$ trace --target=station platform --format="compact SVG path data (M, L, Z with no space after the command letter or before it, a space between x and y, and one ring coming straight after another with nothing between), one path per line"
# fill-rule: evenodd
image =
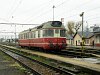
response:
M100 47L92 46L83 46L84 47L84 48L95 49L100 49ZM66 47L74 47L81 48L82 46L78 46L77 46L70 45Z

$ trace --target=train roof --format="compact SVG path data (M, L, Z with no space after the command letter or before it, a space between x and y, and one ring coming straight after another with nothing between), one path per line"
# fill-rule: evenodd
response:
M65 28L61 21L49 21L47 22L46 22L37 27L37 29L46 28Z
M49 21L44 23L43 23L40 25L36 27L28 29L29 30L25 30L21 32L20 31L20 35L22 33L30 32L28 31L33 31L37 30L42 29L55 28L64 28L65 30L65 28L61 21Z

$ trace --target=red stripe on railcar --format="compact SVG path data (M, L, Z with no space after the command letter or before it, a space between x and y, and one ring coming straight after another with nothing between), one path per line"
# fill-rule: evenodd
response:
M55 49L57 43L59 45L59 49L60 49L64 48L62 46L63 43L66 44L66 38L36 38L34 39L24 39L26 40L22 39L24 40L19 40L19 45L21 46L25 46L36 47L40 47L46 49ZM52 43L55 47L54 48L50 48L50 43Z

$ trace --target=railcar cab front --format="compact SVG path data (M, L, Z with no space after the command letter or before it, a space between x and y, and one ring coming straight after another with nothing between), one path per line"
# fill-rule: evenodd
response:
M65 32L66 32L65 28L62 24L62 22L58 21L50 21L46 23L44 23L43 27L42 31L43 29L43 38L46 40L43 42L48 43L49 43L49 48L54 49L62 49L66 47L66 39L65 34L66 36Z

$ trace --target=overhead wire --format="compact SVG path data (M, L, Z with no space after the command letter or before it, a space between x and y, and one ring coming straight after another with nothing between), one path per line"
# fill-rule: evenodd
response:
M89 20L100 18L100 17L93 17L95 18L86 19Z
M78 5L76 7L70 10L68 10L69 11L69 13L72 12L72 11L80 8L80 6L82 7L83 6L89 3L90 1L93 2L90 0L88 2L82 3L82 4ZM61 16L63 14L67 12L63 12L64 13L58 14L58 16ZM68 12L67 13L68 13Z
M43 15L44 14L45 15L50 12L51 9L52 11L52 8L49 9L49 10L45 12L44 13L40 13L42 14L35 17L37 18L37 17L41 18ZM65 1L57 5L56 8L57 8L67 2L66 1L68 2L68 0L66 0ZM33 21L31 20L27 22ZM69 1L70 1L71 0L69 0Z
M66 1L66 0L65 1L56 6L56 8L57 8L67 2ZM89 3L91 0L82 4L80 4L80 5L84 5ZM72 17L76 15L76 14L73 15L69 17ZM79 5L76 7L77 8L79 8ZM46 13L45 11L44 16ZM41 14L39 17L40 19ZM75 10L75 8L73 9ZM71 0L69 0L69 1L70 1ZM72 9L72 11L73 11L73 10ZM47 10L47 12L48 12L48 11ZM43 14L42 15L43 17Z
M98 9L100 9L100 5L99 7L96 7L86 11L85 13L89 13L91 11ZM74 14L73 16L69 16L71 17L75 16ZM79 15L79 14L78 13L78 15Z
M57 5L56 8L57 8L62 5L66 2L66 0L63 2ZM45 14L50 11L49 10L45 12L42 13L42 14L39 15L37 17L40 17L43 16L43 14ZM93 8L88 11L91 11L96 9L99 9L100 7ZM69 18L69 17L72 17L78 14L75 14L65 18ZM16 11L17 9L20 4L17 5L17 7L15 8ZM84 4L90 2L90 1L83 3ZM20 1L19 3L21 3L21 0ZM80 8L78 4L78 7ZM81 5L81 6L83 6ZM92 1L91 1L92 2ZM78 9L78 8L77 8ZM51 9L50 9L51 10ZM75 9L74 9L75 10ZM79 15L79 14L78 15Z
M100 6L98 7L96 7L89 10L86 10L85 13L90 13L92 11L100 8ZM74 14L72 15L64 18L68 18L73 17L78 15L80 14Z
M11 13L10 13L13 9L16 2L16 0L14 0L13 4L12 4L10 9L7 14L8 18L9 17Z
M80 8L80 5L83 6L87 4L91 1L92 2L91 0L89 0L89 1L84 3L77 6L75 7L77 8L73 8L72 11L76 9ZM58 7L64 4L66 1L62 2L62 3L58 5L57 4L56 9L57 7L58 6ZM88 10L91 11L95 9L96 9L100 8L98 7ZM66 18L72 17L78 14L75 14ZM70 11L71 11L71 10L70 9Z
M37 14L41 12L42 10L43 12L43 9L48 2L49 2L49 3L53 1L51 0L48 1L43 3L38 6L39 8L37 9L42 8L41 9L36 11L35 13L30 16L23 21L27 21L30 22L28 21L34 17L32 16L37 16L35 15L34 14ZM41 5L43 7L41 8ZM48 8L47 6L46 8ZM36 9L36 8L35 7L35 9Z
M9 25L41 25L39 24L27 24L15 23L0 23L0 24Z
M56 6L57 8L66 3L66 1L69 2L67 1L71 1L70 0L66 0Z
M10 21L4 18L0 18L2 20L6 22L8 22Z
M13 15L21 4L23 0L20 0L17 5L12 11L10 14L9 18L13 16Z
M36 11L36 13L37 13L43 10L42 8L41 10L40 8L45 6L46 4L49 5L47 3L52 1L53 0L49 0L46 2L42 3L38 6L33 7L27 10L25 10L23 14L28 13L33 11L33 8L35 12ZM37 12L36 10L38 10L40 9L40 11ZM38 8L38 9L37 9L37 8Z

